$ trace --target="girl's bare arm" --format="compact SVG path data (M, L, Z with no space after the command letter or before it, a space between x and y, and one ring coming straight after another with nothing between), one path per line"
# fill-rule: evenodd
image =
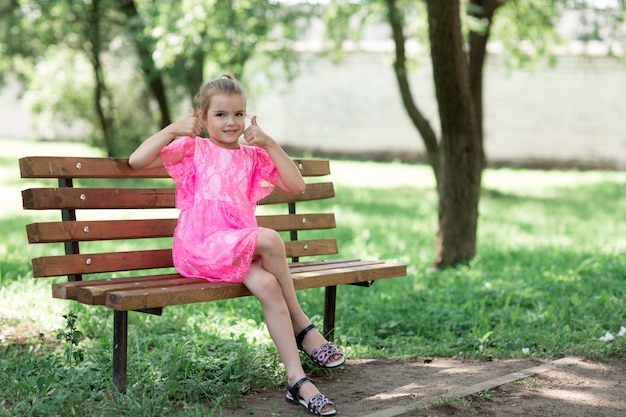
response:
M305 183L299 170L295 164L275 140L265 133L258 125L256 121L256 116L252 116L251 124L244 132L244 138L249 145L261 147L267 151L277 168L279 176L277 186L281 189L293 195L303 192L305 188Z
M201 121L195 117L193 108L191 108L189 115L182 120L172 123L148 138L129 156L129 165L135 169L139 169L157 167L163 165L159 155L160 151L168 144L177 137L184 136L190 136L195 137L200 133L202 126Z

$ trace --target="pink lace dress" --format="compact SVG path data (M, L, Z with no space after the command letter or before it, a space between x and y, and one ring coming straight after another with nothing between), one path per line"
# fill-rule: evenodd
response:
M210 281L231 282L242 282L250 267L259 229L254 212L257 201L270 194L278 178L276 167L266 151L260 148L241 145L239 149L226 149L213 144L209 139L185 137L174 141L161 150L160 156L168 173L176 183L176 206L180 211L178 222L173 239L173 260L176 268L182 276L203 278Z

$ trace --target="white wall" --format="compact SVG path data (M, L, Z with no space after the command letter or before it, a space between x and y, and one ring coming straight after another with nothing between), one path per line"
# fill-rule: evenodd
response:
M534 73L517 70L507 75L498 55L490 55L485 72L485 143L488 158L494 162L529 162L545 160L602 165L626 170L626 65L613 59L604 57L561 56L555 69ZM401 102L391 64L391 58L388 52L358 52L352 54L339 66L309 54L302 54L303 70L291 85L249 100L249 112L258 114L259 124L283 144L306 149L318 149L334 152L389 152L407 154L423 152L422 141L409 121ZM0 137L23 138L59 136L59 128L39 125L19 107L14 90L5 90L0 93ZM432 72L429 61L412 71L411 81L416 101L435 129L439 131L436 102L434 98Z
M490 56L485 73L484 111L485 119L485 147L490 161L506 161L537 162L551 160L626 168L626 66L616 60L604 57L561 56L556 68L536 73L517 70L508 75L499 56ZM288 93L276 93L263 98L259 104L263 120L284 143L297 147L318 148L329 151L363 151L424 152L422 142L405 113L387 54L358 53L349 57L342 65L337 67L325 61L317 61L298 78ZM415 99L435 130L439 131L437 109L433 90L432 71L429 62L414 70L411 80Z

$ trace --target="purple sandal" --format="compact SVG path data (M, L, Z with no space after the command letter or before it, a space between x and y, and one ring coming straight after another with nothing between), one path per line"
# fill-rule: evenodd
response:
M345 358L342 352L333 343L328 341L318 348L314 350L309 354L303 350L302 342L307 334L316 327L314 324L310 324L296 336L296 341L298 349L304 352L318 365L325 368L334 368L340 366L345 362ZM341 358L329 363L329 359L335 355L341 355Z
M291 387L287 381L286 387L288 391L285 397L285 399L288 403L296 405L302 405L310 414L320 416L328 416L336 414L336 410L332 401L322 394L318 393L309 398L308 402L303 399L299 394L299 390L302 385L307 382L312 382L308 377L303 377L292 386ZM333 407L328 411L324 412L320 411L327 405L331 405Z

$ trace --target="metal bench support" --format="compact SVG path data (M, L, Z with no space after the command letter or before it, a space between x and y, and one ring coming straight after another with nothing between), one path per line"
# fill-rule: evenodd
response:
M114 313L113 358L113 384L117 391L123 394L126 394L127 372L127 367L128 359L127 352L128 342L127 338L128 334L128 312L115 310Z
M334 341L335 318L336 310L336 298L337 286L329 286L325 288L325 293L324 316L324 323L323 328L324 336L330 341Z

